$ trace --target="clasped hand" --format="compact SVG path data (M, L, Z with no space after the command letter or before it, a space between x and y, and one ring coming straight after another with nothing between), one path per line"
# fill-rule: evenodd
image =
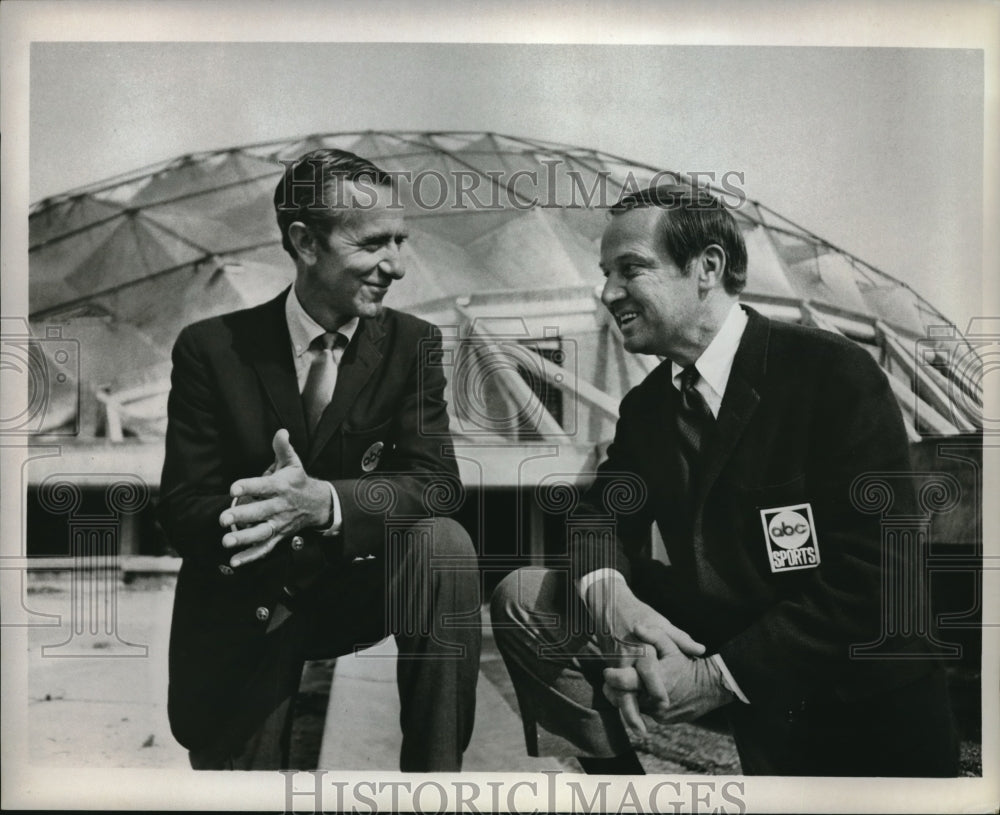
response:
M725 685L720 667L712 659L703 657L706 649L665 617L636 597L622 578L607 577L595 581L588 587L584 599L598 628L598 640L608 664L604 671L604 694L618 709L627 728L641 735L646 734L646 726L641 714L645 712L661 723L688 721L733 700L735 696Z
M618 709L623 710L627 700L635 700L640 711L647 713L662 724L691 721L712 710L734 700L736 695L725 686L719 666L710 658L691 658L678 649L660 656L658 663L658 672L667 690L669 701L666 705L647 691L633 667L609 667L604 670L604 694Z
M238 504L225 510L218 520L223 527L237 526L242 528L226 533L222 539L223 547L235 549L245 547L230 559L230 565L235 568L259 559L269 554L282 539L307 528L321 528L331 524L332 500L329 484L308 476L290 441L287 429L279 429L272 440L275 461L262 476L237 480L231 485L230 495L241 500Z

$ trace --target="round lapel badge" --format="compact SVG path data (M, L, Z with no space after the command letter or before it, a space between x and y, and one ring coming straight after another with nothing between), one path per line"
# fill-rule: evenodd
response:
M363 455L361 461L361 467L363 472L371 472L376 469L380 460L383 451L384 445L382 441L377 441L368 448Z

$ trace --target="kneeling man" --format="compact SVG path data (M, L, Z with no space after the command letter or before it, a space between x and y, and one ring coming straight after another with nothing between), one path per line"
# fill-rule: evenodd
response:
M581 533L570 543L571 573L525 568L505 577L492 599L493 626L527 722L536 721L578 746L585 770L597 772L641 772L622 721L641 733L644 713L663 723L685 721L726 706L745 774L949 776L957 774L957 745L942 671L916 638L899 637L891 649L905 658L851 659L851 646L877 642L883 634L882 581L885 570L898 568L881 544L880 519L852 503L851 484L864 473L907 474L910 453L900 411L883 372L866 350L833 333L772 321L737 301L746 281L747 251L734 217L710 194L681 187L661 186L625 196L614 208L601 243L602 301L615 318L629 352L665 356L665 361L623 399L613 442L579 513L593 518L592 534ZM605 521L616 478L642 484L631 511ZM670 566L647 556L651 523L658 524ZM897 490L895 512L914 514L913 489Z
M401 770L458 771L472 732L480 641L479 625L445 622L463 614L476 621L480 602L476 555L466 532L451 519L431 517L423 499L438 481L457 482L456 461L444 453L449 441L439 329L415 317L381 306L388 288L404 274L400 251L407 232L388 175L369 161L341 150L316 150L289 164L273 197L283 245L296 265L295 283L268 303L193 324L182 331L175 345L159 515L171 543L184 558L176 589L170 648L169 715L173 734L188 749L195 769L272 769L288 767L292 711L304 660L342 655L393 634L399 647L397 676L401 707ZM449 568L433 568L433 558L449 558Z

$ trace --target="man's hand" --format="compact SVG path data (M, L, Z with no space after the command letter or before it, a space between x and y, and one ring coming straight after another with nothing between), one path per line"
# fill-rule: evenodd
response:
M667 706L647 693L637 671L632 667L610 667L604 670L604 695L617 707L638 699L639 708L663 724L691 721L712 710L736 699L736 695L726 687L720 667L712 658L690 658L677 650L658 659L658 670L662 683L666 686L670 701Z
M223 546L230 548L249 547L231 557L230 564L235 568L263 557L270 553L283 538L306 528L327 526L331 523L332 499L329 485L307 475L299 458L290 443L287 430L279 429L272 440L275 462L262 477L237 480L231 485L230 494L236 498L249 500L225 510L220 517L220 524L224 526L240 525L246 527L229 533L222 537Z
M593 581L586 589L584 599L597 628L597 637L605 659L612 668L627 669L635 678L636 687L630 690L621 690L613 701L619 709L626 725L638 734L645 734L646 727L639 710L638 695L641 689L647 706L669 705L671 699L657 660L671 654L698 656L704 653L706 648L635 596L624 580L612 576Z

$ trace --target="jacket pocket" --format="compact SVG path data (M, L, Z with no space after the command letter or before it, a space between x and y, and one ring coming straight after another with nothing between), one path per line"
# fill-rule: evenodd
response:
M805 474L799 474L789 479L776 484L748 485L734 484L734 491L743 507L759 510L763 510L801 503L808 500L805 494Z

